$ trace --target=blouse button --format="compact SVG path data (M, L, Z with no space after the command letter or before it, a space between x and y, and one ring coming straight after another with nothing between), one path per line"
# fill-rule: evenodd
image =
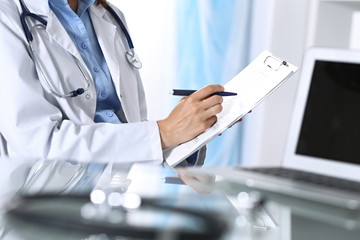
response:
M101 91L100 95L102 95L100 96L104 98L107 97L108 94L106 90L102 90L104 91Z

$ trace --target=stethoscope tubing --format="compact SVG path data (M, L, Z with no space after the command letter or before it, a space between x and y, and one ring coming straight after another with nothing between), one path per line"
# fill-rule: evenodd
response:
M127 40L129 47L129 49L134 49L134 46L131 38L130 35L125 26L120 18L110 6L111 5L107 5L106 9L108 10L118 23L122 30Z
M38 57L34 50L33 43L33 38L32 31L33 29L41 27L42 25L46 27L48 22L36 14L30 12L23 1L24 0L19 0L22 10L22 12L20 16L20 20L29 46L31 58L32 58L41 78L46 86L52 94L59 98L64 98L75 97L81 95L86 91L90 89L91 83L91 78L88 73L84 68L79 60L75 57L71 55L76 64L83 76L86 82L87 86L84 88L79 88L74 90L67 94L62 94L56 91L52 88L50 83L47 79L45 72L41 65ZM134 47L131 37L124 24L120 18L112 8L107 4L106 9L108 10L118 23L124 34L128 43L129 49L126 53L126 57L129 63L134 67L138 69L142 67L141 61L139 60L137 55L135 54ZM30 17L40 22L41 24L35 24L30 30L26 22L26 17Z
M91 81L89 76L88 76L86 71L75 57L73 57L73 59L77 65L78 68L81 72L83 76L86 81L87 85L85 88L79 88L76 90L71 91L69 94L61 94L55 91L51 86L45 75L44 71L33 48L32 43L33 45L33 41L30 41L28 45L29 46L31 58L32 58L36 67L39 71L40 76L43 81L52 94L60 98L76 97L76 96L80 95L89 89L91 85ZM39 27L43 27L39 24L32 27L34 28Z
M30 17L35 19L37 20L46 26L47 26L47 21L42 18L39 16L30 12L27 8L23 1L24 0L20 0L20 4L22 9L22 14L20 15L20 19L26 36L27 40L29 43L32 42L33 38L31 33L26 22L26 17Z

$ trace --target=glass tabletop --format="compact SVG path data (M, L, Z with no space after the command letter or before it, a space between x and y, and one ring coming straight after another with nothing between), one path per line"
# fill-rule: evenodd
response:
M175 169L149 165L142 163L130 164L91 162L9 159L0 159L0 239L135 239L314 239L359 239L359 213L343 209L336 209L325 205L277 195L269 195L264 199L261 193L230 181L205 169Z

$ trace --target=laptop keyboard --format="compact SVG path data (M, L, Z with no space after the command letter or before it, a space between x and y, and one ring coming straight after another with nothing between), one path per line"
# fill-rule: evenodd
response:
M282 168L270 168L240 168L243 170L255 172L270 175L276 176L277 177L289 179L305 183L309 183L327 187L333 188L360 193L360 182L353 181L336 178L323 175L306 172L292 169Z

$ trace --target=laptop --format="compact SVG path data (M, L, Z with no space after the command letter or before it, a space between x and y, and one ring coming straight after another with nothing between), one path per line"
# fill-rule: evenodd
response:
M329 204L343 208L360 210L360 52L351 50L323 48L311 48L305 55L298 87L298 90L289 131L288 139L283 160L281 167L240 168L219 168L211 171L227 180L239 183L252 189L264 190L268 192L284 194L288 196Z

